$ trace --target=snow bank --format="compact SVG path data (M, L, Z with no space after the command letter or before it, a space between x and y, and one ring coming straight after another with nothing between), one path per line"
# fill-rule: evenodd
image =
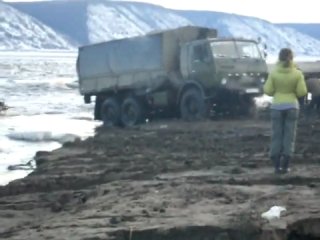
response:
M51 141L55 141L60 143L73 142L80 138L80 136L73 134L66 133L62 134L53 134L52 132L46 131L42 131L44 132L13 132L6 135L10 138L10 139L23 141L36 142Z
M16 171L0 171L1 176L0 181L0 186L3 186L16 179L22 178L27 176L31 171L22 170L18 170Z

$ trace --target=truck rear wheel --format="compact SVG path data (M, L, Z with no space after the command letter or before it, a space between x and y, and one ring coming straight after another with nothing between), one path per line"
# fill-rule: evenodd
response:
M144 109L140 101L137 99L133 97L127 97L123 102L121 108L121 122L122 122L124 126L128 126L128 127L136 125L142 122L143 121L144 113Z
M183 94L181 98L180 105L180 111L182 119L189 121L202 119L206 117L207 115L207 108L206 103L202 96L200 91L195 88L191 88L186 90Z
M120 124L120 105L119 101L115 98L113 97L109 97L111 98L107 98L103 103L101 109L101 116L103 121L103 125L106 127L119 126Z

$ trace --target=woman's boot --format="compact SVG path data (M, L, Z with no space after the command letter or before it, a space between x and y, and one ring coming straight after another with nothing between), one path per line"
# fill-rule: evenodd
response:
M271 156L271 159L274 165L275 173L277 174L281 173L282 170L280 166L280 156L278 155L274 156Z
M289 167L291 159L291 157L287 155L283 156L281 169L282 173L288 173L290 171Z

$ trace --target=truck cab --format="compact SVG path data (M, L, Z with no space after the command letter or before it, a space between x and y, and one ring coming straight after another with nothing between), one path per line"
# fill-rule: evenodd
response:
M196 82L202 87L205 98L220 106L225 105L239 107L242 112L244 107L248 110L248 102L253 101L253 98L263 94L262 88L267 76L268 68L263 54L260 50L256 41L244 39L220 39L213 38L194 41L184 44L181 48L180 64L182 74L184 79L189 79ZM239 104L244 106L238 106Z

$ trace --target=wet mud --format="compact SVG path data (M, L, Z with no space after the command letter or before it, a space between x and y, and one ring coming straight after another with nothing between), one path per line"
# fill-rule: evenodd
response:
M101 239L124 240L261 240L273 239L278 240L320 239L320 206L319 202L320 190L320 121L315 119L301 119L297 137L296 153L292 165L292 171L285 175L275 175L268 157L270 138L270 122L265 120L221 120L190 123L179 121L160 121L128 129L98 129L95 136L86 140L67 143L61 148L51 152L38 152L35 157L37 169L24 179L20 179L0 188L0 239L75 239L88 240ZM287 210L281 214L280 218L269 221L261 218L261 214L273 206L284 206Z

